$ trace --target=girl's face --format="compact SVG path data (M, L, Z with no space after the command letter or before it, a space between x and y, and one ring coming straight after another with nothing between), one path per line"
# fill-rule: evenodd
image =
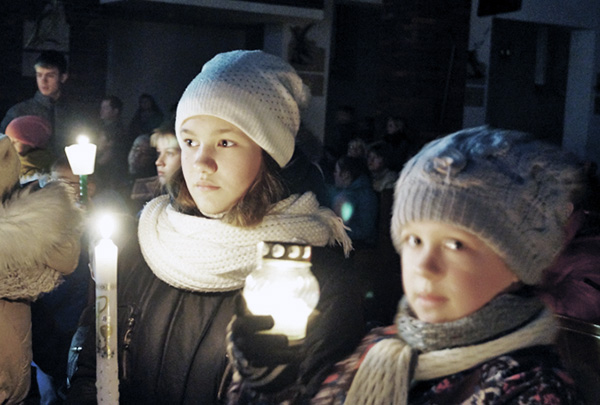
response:
M376 153L374 152L369 152L367 160L367 164L369 171L373 173L377 173L383 170L384 168L384 159Z
M169 179L181 166L181 152L179 147L176 143L174 144L175 135L173 134L173 139L163 137L156 139L156 148L158 156L155 162L157 169L158 178L161 185L165 185Z
M216 215L228 212L246 193L254 182L260 170L262 162L262 149L235 125L216 117L205 115L201 115L185 120L181 128L181 161L183 174L190 193L199 210L206 215Z
M457 227L443 223L428 221L409 223L401 232L401 250L402 276L405 293L412 309L420 320L431 323L438 323L454 321L469 315L482 307L518 279L491 248L476 236Z

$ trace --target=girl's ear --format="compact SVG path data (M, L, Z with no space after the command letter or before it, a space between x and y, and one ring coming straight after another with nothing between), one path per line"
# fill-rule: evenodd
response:
M569 202L566 207L565 210L566 214L566 218L568 218L573 214L574 210L574 204L571 202Z

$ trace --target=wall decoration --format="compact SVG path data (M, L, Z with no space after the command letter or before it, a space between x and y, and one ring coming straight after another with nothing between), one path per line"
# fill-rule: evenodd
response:
M34 20L25 21L23 27L23 43L22 76L34 76L35 72L32 68L35 60L41 51L46 50L56 50L65 53L69 52L70 27L67 21L63 2L59 0L44 0L39 2L38 7L41 11L37 15Z
M288 60L309 87L313 96L324 96L324 91L325 52L325 49L316 45L315 41L308 38L309 31L313 28L314 23L303 26L295 26L291 28L292 37L289 44L288 53Z

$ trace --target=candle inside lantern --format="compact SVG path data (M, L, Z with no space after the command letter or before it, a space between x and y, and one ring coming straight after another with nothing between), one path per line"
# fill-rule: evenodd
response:
M114 225L112 218L104 215L99 222L99 228L102 237L94 250L94 278L96 286L96 374L97 400L99 404L118 404L119 395L118 386L119 382L118 375L117 332L117 264L118 248L110 238Z
M67 156L72 172L80 177L80 202L83 204L87 204L87 175L92 174L94 171L96 150L96 145L90 143L88 137L84 135L80 135L77 139L77 144L65 147L65 152Z
M264 333L282 334L286 335L290 341L299 340L305 337L308 318L318 303L319 297L319 287L316 279L310 270L311 247L307 245L276 242L261 242L258 247L259 253L259 266L247 277L243 294L250 312L256 315L271 315L274 320L274 327Z
M77 139L77 144L75 144L65 147L65 152L74 175L88 175L94 173L94 168L96 152L96 145L91 143L90 142L88 137L84 135L80 135Z

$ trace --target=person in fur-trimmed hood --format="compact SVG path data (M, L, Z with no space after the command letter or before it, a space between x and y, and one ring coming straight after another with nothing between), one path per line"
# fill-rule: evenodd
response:
M61 280L62 276L71 273L76 267L80 251L80 239L82 219L82 210L76 206L65 185L55 182L40 190L36 182L21 188L19 184L20 162L16 151L7 136L0 134L0 202L0 313L0 404L20 403L29 392L32 355L30 303L43 293L51 291Z

